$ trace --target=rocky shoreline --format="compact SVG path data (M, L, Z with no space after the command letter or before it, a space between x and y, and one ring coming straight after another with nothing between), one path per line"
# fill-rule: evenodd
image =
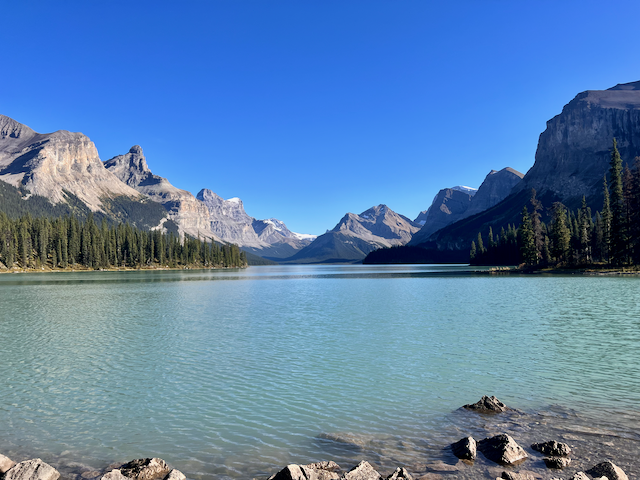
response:
M392 473L382 474L368 461L362 460L352 468L343 470L335 461L325 461L302 465L291 463L270 476L254 477L267 480L438 480L442 478L459 479L492 478L508 480L628 480L626 473L599 447L590 452L583 452L584 444L578 441L583 439L568 433L564 438L574 438L578 442L574 445L548 438L540 438L528 447L522 447L517 441L530 440L539 435L523 424L513 424L511 415L527 415L518 410L508 407L496 398L484 396L479 402L462 406L460 410L469 412L485 425L485 430L497 433L477 440L470 434L455 442L439 447L445 454L445 461L435 461L421 465L399 465ZM0 453L0 480L56 480L60 479L85 480L186 480L185 475L159 458L136 459L123 464L113 464L101 470L87 470L71 475L62 475L52 466L37 458L17 463ZM343 444L348 449L345 439L336 434L319 437ZM604 436L612 433L596 429L584 429L588 435ZM614 446L612 442L601 440L601 444Z

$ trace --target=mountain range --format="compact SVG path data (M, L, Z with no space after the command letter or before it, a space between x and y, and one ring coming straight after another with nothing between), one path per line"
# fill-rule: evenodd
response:
M580 93L563 108L561 113L550 120L540 136L533 166L525 175L510 168L490 172L479 188L457 186L440 190L427 210L422 211L413 221L381 204L358 214L348 213L330 230L318 237L292 232L278 219L257 220L247 214L240 198L223 199L207 188L203 189L195 196L174 186L166 179L151 173L141 146L135 145L126 153L102 162L92 141L83 134L61 130L43 135L6 116L0 115L0 207L16 212L35 211L58 215L71 213L86 215L91 212L108 220L130 222L144 228L160 229L178 234L237 244L247 252L282 263L358 262L374 250L407 245L422 258L467 261L470 241L491 227L496 232L509 224L519 224L522 207L528 205L534 188L545 208L560 200L570 208L576 208L584 195L593 211L602 207L602 180L607 171L612 140L615 136L622 159L629 165L640 153L640 82L617 85L607 90L593 90Z

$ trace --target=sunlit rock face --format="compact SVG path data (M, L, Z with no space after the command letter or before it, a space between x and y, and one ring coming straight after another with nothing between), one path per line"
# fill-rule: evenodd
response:
M211 238L220 241L210 229L209 214L207 207L193 196L190 192L176 188L165 178L153 174L149 168L141 147L137 145L131 148L127 154L116 156L104 162L106 169L114 175L122 182L150 199L163 205L167 211L169 218L177 224L180 232L189 234L194 237Z
M53 203L66 202L68 192L76 196L94 211L102 211L103 199L125 196L135 199L141 197L137 191L123 183L103 166L94 143L85 134L61 130L47 134L40 134L4 115L0 115L0 179L17 187L24 187L28 192L48 198Z
M284 258L292 255L310 243L316 236L299 234L290 231L282 221L276 219L258 220L250 216L245 212L242 200L238 198L224 199L209 189L202 189L196 197L207 206L209 213L210 227L214 234L224 240L238 245L251 253L272 258Z

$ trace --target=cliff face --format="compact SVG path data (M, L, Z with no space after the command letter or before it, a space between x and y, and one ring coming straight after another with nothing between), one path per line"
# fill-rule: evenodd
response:
M509 167L498 171L492 170L485 178L471 202L468 210L464 217L476 214L492 207L507 197L512 192L513 188L521 182L525 175Z
M573 207L577 205L584 194L591 200L592 208L601 209L603 176L608 170L613 138L615 137L623 162L632 162L635 157L640 155L640 82L621 84L605 91L587 91L579 94L563 108L562 112L547 122L547 128L540 136L533 166L524 178L523 182L516 190L529 190L534 187L538 192L550 191L555 194L566 204Z
M8 117L0 114L0 179L17 187L23 186L33 194L44 196L54 203L66 202L65 191L74 194L92 210L102 212L103 200L123 196L138 200L141 194L124 184L115 176L104 168L94 144L88 137L82 134L62 130L47 134L40 134Z
M378 205L367 210L359 215L347 213L332 230L320 236L309 245L292 257L285 259L286 263L360 262L371 251L381 248L406 244L421 227L407 218L394 212L385 205Z
M464 190L459 187L441 190L427 212L425 222L421 230L413 236L408 245L416 246L427 242L432 235L447 226L491 208L506 198L511 192L513 188L521 182L523 174L511 168L507 167L499 171L492 170L487 176L476 192L471 196L468 187Z
M104 162L105 168L122 182L150 199L163 205L167 211L169 218L177 224L180 232L195 236L211 238L217 241L221 240L210 230L209 212L206 206L195 198L190 192L176 188L167 179L153 174L148 167L141 147L136 145L127 154L117 156Z
M439 191L428 210L422 213L416 218L416 222L423 225L420 231L415 234L411 240L411 244L415 244L428 239L430 235L444 227L464 217L470 206L473 197L470 193L451 188L447 188Z
M202 189L196 197L208 208L210 225L211 230L219 237L224 240L238 245L247 251L262 256L277 259L290 256L311 243L315 236L298 234L290 231L282 221L275 219L257 220L246 213L242 202L239 198L223 199L209 189Z

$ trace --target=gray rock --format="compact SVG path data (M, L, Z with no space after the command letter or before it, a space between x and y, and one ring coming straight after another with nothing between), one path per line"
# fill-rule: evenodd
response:
M57 480L60 476L60 472L38 458L36 459L28 460L17 464L6 472L4 476L4 480Z
M381 480L382 478L380 474L366 461L361 461L358 465L342 476L341 478L345 480Z
M319 470L324 470L332 472L336 471L340 471L340 466L336 462L332 461L323 461L321 462L317 462L304 465L308 468Z
M493 437L483 439L478 444L478 448L486 458L496 463L504 465L514 465L520 463L528 458L527 453L515 441L512 437L506 434L500 434Z
M537 443L531 444L531 448L545 455L557 457L565 457L571 455L571 449L568 444L555 441L547 441L549 442Z
M17 464L7 457L1 454L0 455L0 476Z
M456 442L451 445L452 450L455 456L461 459L471 460L475 460L477 453L477 442L473 438L469 436L462 439Z
M529 472L518 472L520 473L513 472L503 471L501 475L501 478L505 480L533 480L535 479L534 475Z
M604 476L611 480L628 480L627 476L623 470L610 461L606 461L596 465L590 469L585 472L592 477L600 477Z
M470 207L465 214L465 217L471 216L486 210L497 204L508 196L516 185L520 184L525 175L509 167L497 171L493 170L488 174L471 201Z
M413 478L409 473L404 467L398 467L392 474L388 476L386 480L413 480Z
M561 457L546 457L542 460L544 460L546 467L552 469L562 469L567 467L571 462L571 458Z
M463 406L463 408L481 413L500 413L512 410L494 396L489 397L487 396L483 396L480 401L473 404L468 404Z
M469 191L462 191L455 187L440 190L434 199L428 210L421 212L414 222L422 225L422 229L412 237L410 244L418 244L427 240L433 233L454 222L467 217L466 213L470 206L475 190Z
M590 478L585 472L579 471L570 478L570 480L590 480Z
M121 466L120 470L123 475L134 480L152 480L165 477L169 473L170 469L164 460L157 458L147 458L143 459L135 459Z
M183 473L176 469L172 469L163 480L186 480L186 476Z
M101 477L101 480L130 480L130 478L123 475L120 469L114 469Z
M279 472L269 478L269 480L338 480L341 476L332 470L336 467L340 468L333 462L320 462L315 464L311 464L307 466L294 464L291 464L287 466Z

